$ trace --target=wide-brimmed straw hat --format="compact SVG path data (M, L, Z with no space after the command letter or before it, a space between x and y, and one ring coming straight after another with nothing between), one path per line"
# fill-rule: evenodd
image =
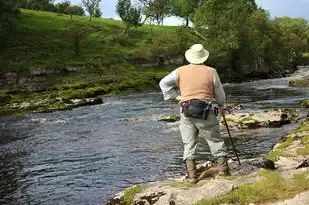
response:
M202 44L196 44L192 46L191 47L191 48L186 51L185 56L188 62L192 64L201 64L205 62L208 59L209 55L209 51L205 50Z

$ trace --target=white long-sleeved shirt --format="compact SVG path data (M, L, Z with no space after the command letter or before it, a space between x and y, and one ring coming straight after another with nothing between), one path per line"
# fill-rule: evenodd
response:
M178 75L177 70L179 69L176 69L166 76L160 81L159 85L163 94L163 97L165 101L174 99L178 96L180 95L179 89L177 84L178 80ZM214 90L215 102L213 102L217 104L221 107L224 107L226 98L224 90L219 77L216 71L215 71L213 79L214 85Z

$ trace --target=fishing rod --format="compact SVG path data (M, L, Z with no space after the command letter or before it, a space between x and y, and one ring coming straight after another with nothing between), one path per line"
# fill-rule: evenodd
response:
M228 133L232 146L234 152L236 156L239 166L241 166L241 163L239 158L234 144L232 138L229 128L228 124L227 123L227 119L226 121L225 115L226 114L222 113L223 118L227 129Z

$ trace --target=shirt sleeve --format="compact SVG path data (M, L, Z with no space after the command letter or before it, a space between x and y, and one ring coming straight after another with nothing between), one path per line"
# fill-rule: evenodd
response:
M222 85L221 82L220 78L217 72L218 71L213 71L215 72L214 75L214 92L216 101L221 108L224 108L225 107L225 103L226 99L225 93Z
M179 91L177 87L178 76L177 71L177 70L175 70L166 76L160 81L159 85L163 94L164 99L165 101L169 100L174 99L179 95Z

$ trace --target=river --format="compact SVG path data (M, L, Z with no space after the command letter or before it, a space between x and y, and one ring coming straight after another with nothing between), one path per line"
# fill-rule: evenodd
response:
M68 111L32 114L16 117L4 117L0 119L0 204L29 205L81 204L88 205L106 204L107 200L116 193L131 185L167 179L183 175L185 171L182 159L182 144L177 123L158 122L159 117L177 113L179 109L177 105L164 103L160 92L139 94L103 97L105 104L78 108ZM245 109L252 111L269 108L298 108L300 100L309 96L309 90L304 88L292 88L288 86L288 81L293 78L308 75L308 68L303 68L290 77L277 79L255 81L247 83L224 85L229 103L240 103L245 105ZM281 128L263 129L247 131L231 131L241 158L251 158L263 155L270 151L275 142L289 130L298 125L292 124ZM199 151L199 160L210 160L211 158L207 144L201 140ZM223 135L227 137L226 130L222 130ZM235 157L231 151L229 157Z

